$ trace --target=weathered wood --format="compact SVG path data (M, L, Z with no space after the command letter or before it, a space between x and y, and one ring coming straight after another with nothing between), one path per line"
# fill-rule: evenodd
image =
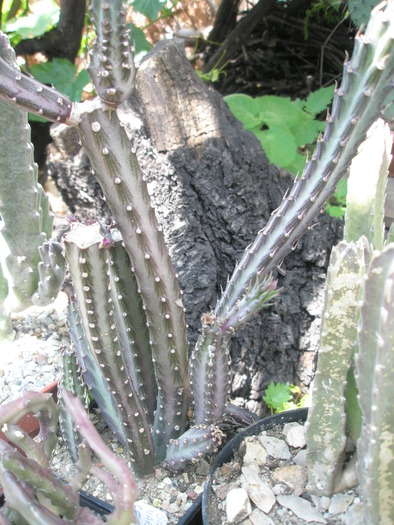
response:
M149 182L149 189L183 288L191 343L195 343L202 313L215 306L216 300L244 249L266 222L292 181L292 177L270 165L257 139L234 118L218 93L204 84L196 75L185 57L182 47L173 42L164 42L156 46L140 67L137 74L135 95L122 110L121 114L144 172ZM280 286L285 288L274 306L264 311L232 340L233 395L246 401L248 406L257 410L261 408L263 392L271 379L308 385L313 375L322 291L330 248L339 236L340 226L337 221L323 214L282 266L286 275L279 275ZM76 144L73 130L54 126L48 166L73 213L109 217L89 169L88 160Z

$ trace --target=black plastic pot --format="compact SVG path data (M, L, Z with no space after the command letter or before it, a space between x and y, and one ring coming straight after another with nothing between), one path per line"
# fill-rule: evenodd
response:
M202 521L203 525L215 525L209 519L209 509L213 502L212 480L216 469L232 459L235 453L239 448L245 437L256 435L277 425L282 426L287 423L296 422L300 421L305 422L308 410L306 407L301 409L291 410L276 414L260 420L240 432L235 436L225 445L216 458L210 470L206 481L202 498Z
M80 491L80 503L81 507L88 508L98 515L103 516L110 514L115 509L111 505L83 491ZM181 518L178 522L178 525L202 525L202 516L201 512L202 500L202 494L197 499ZM4 495L0 493L0 510L4 503Z

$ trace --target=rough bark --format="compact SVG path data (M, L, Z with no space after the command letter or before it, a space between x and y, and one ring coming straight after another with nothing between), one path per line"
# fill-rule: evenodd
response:
M232 116L220 95L200 81L186 59L182 48L168 40L156 46L140 67L137 74L135 94L125 106L122 112L130 138L149 183L149 189L183 288L191 345L196 339L202 313L215 306L216 300L244 249L266 222L292 181L292 177L270 165L257 139ZM263 392L271 380L309 385L313 374L318 335L321 300L330 248L337 241L341 229L337 220L323 214L283 264L279 282L284 289L274 306L264 311L232 340L233 397L242 398L251 409L261 410ZM89 162L77 145L74 130L55 125L47 169L56 180L73 214L110 217L89 169Z

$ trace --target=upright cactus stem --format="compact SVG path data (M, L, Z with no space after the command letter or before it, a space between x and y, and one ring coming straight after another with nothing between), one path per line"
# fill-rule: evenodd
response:
M135 72L133 54L130 45L130 34L126 26L126 19L123 0L92 0L90 10L96 31L96 38L92 49L89 54L90 60L88 70L100 98L109 105L118 105L130 96L134 88L134 82Z
M99 223L84 227L83 225L75 224L71 232L65 236L66 254L78 299L82 323L88 344L95 359L101 369L110 391L119 409L119 413L124 429L124 444L130 451L132 460L135 464L135 471L142 475L149 473L153 467L155 456L151 434L145 411L138 396L128 368L127 350L119 336L119 328L115 315L116 308L113 303L118 299L111 291L109 274L108 251L104 246Z
M128 138L115 113L101 110L95 110L82 114L78 128L82 143L92 163L92 169L103 191L106 201L114 216L135 274L149 325L151 351L153 355L158 393L158 401L156 410L153 434L158 458L164 459L166 446L170 438L175 438L185 431L190 389L188 370L186 326L182 296L161 229L157 222L143 175L135 155L131 150Z
M365 294L361 309L361 321L359 331L359 350L356 360L356 377L363 420L361 435L357 443L358 459L357 468L361 494L365 503L365 523L373 525L388 525L394 522L394 505L393 500L394 484L394 407L390 393L392 387L394 363L394 245L392 242L373 257L365 284Z
M8 252L2 262L7 268L7 275L10 276L9 288L13 295L12 307L15 311L24 309L34 304L44 305L54 302L64 278L65 262L61 244L50 238L52 233L52 218L49 214L48 200L38 180L38 169L33 157L33 146L30 140L30 128L25 110L0 100L0 213L3 223L0 234L4 238ZM0 34L0 69L4 64L13 70L13 75L22 76L16 65L14 51L7 45L4 49L4 36ZM4 79L0 73L0 84Z

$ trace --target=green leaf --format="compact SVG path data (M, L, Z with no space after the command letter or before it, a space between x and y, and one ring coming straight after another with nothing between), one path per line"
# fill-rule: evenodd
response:
M284 167L292 163L296 156L297 152L297 147L292 133L282 127L273 127L267 130L261 131L255 133L257 137L260 141L265 152L270 162L279 166Z
M131 39L134 44L135 50L135 60L138 62L146 53L150 51L151 47L150 43L148 41L145 36L144 32L139 28L132 26L131 31Z
M47 32L52 26L58 22L60 13L60 9L54 0L39 0L39 1L31 5L29 14L8 23L4 29L8 33L15 33L22 39L26 39L40 36Z
M296 153L296 154L293 160L288 164L282 167L291 173L295 175L301 175L305 167L306 163L306 156L299 153Z
M318 90L311 93L306 100L304 106L305 110L313 115L317 115L324 111L332 101L335 87L336 86L332 85Z
M265 391L265 395L263 399L269 408L273 411L277 412L282 411L285 403L291 401L292 397L289 383L284 384L280 383L275 384L272 380L268 387Z
M268 95L267 96L259 97L254 100L259 110L258 115L262 123L266 124L268 127L275 126L280 126L290 128L294 125L298 125L303 116L303 111L294 104L291 101L289 97L280 97Z
M234 94L223 97L234 116L244 124L245 129L250 130L254 128L261 128L262 119L258 116L259 110L259 106L257 101L248 95L240 94Z
M150 20L156 20L159 13L165 6L167 0L133 0L132 5L134 10L146 16Z
M32 75L38 80L45 84L54 85L56 89L67 95L72 101L80 101L81 99L83 89L90 81L88 73L84 69L77 75L78 67L66 59L58 58L54 58L51 62L47 62L34 65L31 68Z
M295 125L290 128L294 136L294 139L297 146L300 147L310 144L314 144L318 137L323 124L324 129L325 124L313 119L313 117L307 113L303 112L303 113L296 125Z

